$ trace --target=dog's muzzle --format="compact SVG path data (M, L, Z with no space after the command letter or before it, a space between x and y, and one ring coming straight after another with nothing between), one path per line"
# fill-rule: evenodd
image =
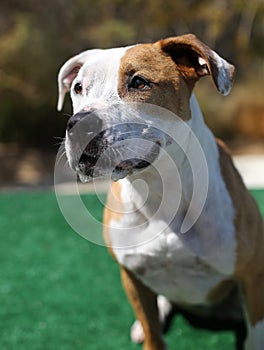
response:
M112 180L116 181L127 176L144 169L154 162L158 156L160 151L159 130L140 122L113 123L106 125L105 121L107 116L105 112L91 111L87 112L81 112L74 115L70 118L67 125L66 142L66 151L70 165L76 171L83 182L87 182L96 177L102 177L111 176Z

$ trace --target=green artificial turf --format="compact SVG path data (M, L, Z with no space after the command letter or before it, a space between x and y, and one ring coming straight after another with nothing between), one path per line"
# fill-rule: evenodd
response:
M136 345L131 343L129 337L129 329L134 317L121 286L118 267L109 255L106 248L92 244L73 232L62 216L53 193L0 194L0 232L1 236L0 247L0 350L7 350L107 350L118 349L116 350L141 349ZM166 338L171 349L184 350L196 349L209 350L234 349L234 336L230 333L213 333L195 330L188 326L182 319L178 317ZM92 208L93 215L100 220L102 215L102 205L94 195L86 195L85 200L86 205ZM256 197L264 214L264 191L253 191ZM88 228L97 230L100 236L100 227L96 226Z

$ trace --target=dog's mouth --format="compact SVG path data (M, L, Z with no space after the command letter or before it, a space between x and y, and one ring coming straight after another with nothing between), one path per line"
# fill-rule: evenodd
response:
M126 125L126 131L122 130L120 131L120 127L114 127L101 132L92 139L84 149L81 154L71 166L76 170L79 177L82 182L88 182L95 178L102 177L111 177L112 181L117 181L137 172L142 171L151 165L155 161L159 154L160 150L160 143L153 137L153 129L150 138L147 137L146 126L142 125L135 131L131 131Z
M131 175L136 172L140 171L148 167L151 163L145 160L135 158L131 159L123 160L116 165L111 165L111 159L104 163L104 167L102 163L103 159L100 161L92 155L87 155L85 152L81 157L77 167L77 172L79 177L82 182L89 182L93 178L110 176L113 181L117 181L124 178L129 175Z

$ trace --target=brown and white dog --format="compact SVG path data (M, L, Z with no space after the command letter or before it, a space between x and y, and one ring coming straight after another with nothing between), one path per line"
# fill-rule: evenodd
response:
M59 71L59 96L58 109L61 110L66 92L71 91L74 113L68 122L65 143L66 152L70 164L84 182L99 177L109 177L113 180L104 214L104 236L111 253L120 265L123 284L137 319L131 329L132 341L144 342L144 350L162 350L167 348L162 334L165 321L171 312L181 312L194 324L215 329L232 327L238 332L237 349L264 350L264 239L263 220L255 202L245 187L223 144L215 139L205 124L197 102L192 93L196 81L203 76L210 74L218 91L225 96L230 92L235 68L191 34L164 39L154 43L102 50L88 50L68 60ZM244 320L247 327L245 340L242 346Z

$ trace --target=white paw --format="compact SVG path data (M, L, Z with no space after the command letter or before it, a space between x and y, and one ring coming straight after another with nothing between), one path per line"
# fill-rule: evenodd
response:
M131 327L130 334L132 342L139 344L143 343L144 339L145 338L143 329L141 323L137 320L136 320Z

